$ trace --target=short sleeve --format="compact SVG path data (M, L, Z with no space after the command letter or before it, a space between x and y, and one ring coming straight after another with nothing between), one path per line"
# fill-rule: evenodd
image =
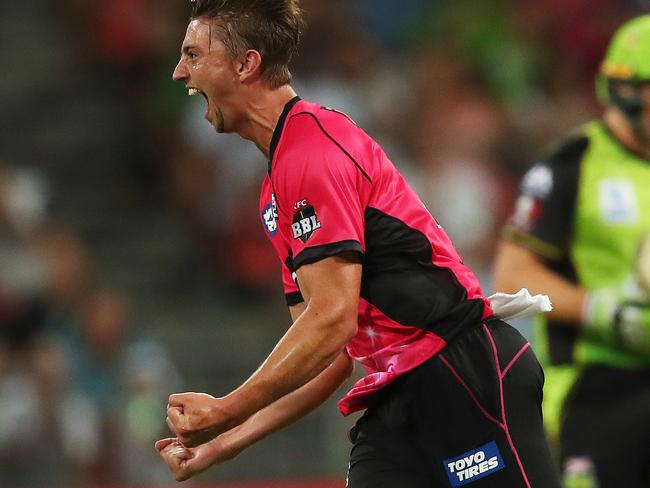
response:
M363 254L365 248L364 237L364 222L363 185L368 185L367 177L343 148L328 136L311 116L302 116L300 130L293 130L292 135L303 142L293 145L290 153L285 154L278 168L274 168L273 178L279 210L286 218L282 219L286 227L282 231L290 243L291 257L291 269L295 271L304 264L313 263L328 257L351 251Z
M295 305L304 301L304 299L297 285L295 273L291 269L293 263L285 262L282 266L282 276L283 286L286 302L288 306Z
M566 256L572 236L581 160L589 142L586 136L572 140L531 168L523 177L514 211L504 231L504 238L523 246L546 259L556 261L562 259Z

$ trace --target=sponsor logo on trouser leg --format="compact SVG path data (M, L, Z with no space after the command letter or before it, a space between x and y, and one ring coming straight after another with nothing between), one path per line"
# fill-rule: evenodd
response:
M490 475L505 468L505 464L501 456L496 443L493 441L480 447L455 457L444 460L443 465L453 488L464 486L475 481Z

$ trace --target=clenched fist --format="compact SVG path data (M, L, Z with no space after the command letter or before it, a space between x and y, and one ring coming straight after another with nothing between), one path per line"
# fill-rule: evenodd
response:
M156 441L155 446L170 470L172 474L177 481L184 481L214 465L232 458L234 454L229 453L218 439L195 448L187 448L176 439L172 438Z
M226 402L222 399L216 398L208 394L200 393L171 394L167 408L167 424L180 442L187 447L195 447L208 441L237 425L233 415L227 410Z

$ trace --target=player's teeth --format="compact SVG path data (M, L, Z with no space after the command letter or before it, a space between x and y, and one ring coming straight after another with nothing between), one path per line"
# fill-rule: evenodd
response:
M199 94L199 90L194 88L190 88L189 90L188 88L188 95L190 96L194 96Z

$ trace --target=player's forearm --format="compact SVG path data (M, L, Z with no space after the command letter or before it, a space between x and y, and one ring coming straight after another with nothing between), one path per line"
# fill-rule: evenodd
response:
M551 319L566 324L581 324L585 292L580 286L570 282L546 267L537 256L530 251L510 242L502 242L499 246L495 262L494 283L496 290L506 292L515 292L524 287L534 294L545 294L549 296L553 305L553 311L547 315Z
M253 415L244 423L220 436L219 440L233 457L260 440L305 416L319 406L336 391L341 384L352 372L352 362L346 353L340 353L333 363L319 375L306 384L276 401Z
M338 310L335 306L327 307L312 307L311 304L292 326L258 370L240 387L224 398L230 405L238 420L243 421L251 415L306 384L330 366L356 332L357 325L356 312L353 317L349 312Z

